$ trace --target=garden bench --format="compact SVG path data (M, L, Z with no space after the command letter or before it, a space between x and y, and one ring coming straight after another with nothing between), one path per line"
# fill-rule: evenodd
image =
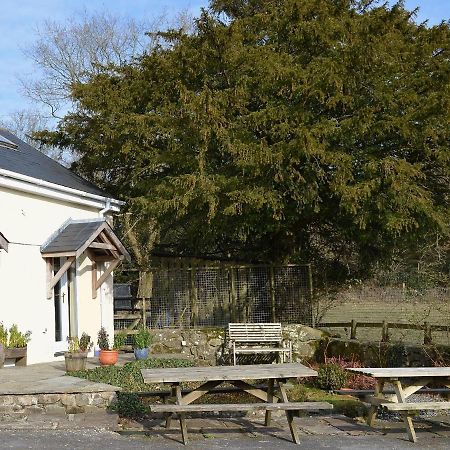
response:
M277 353L277 360L281 362L292 361L292 342L283 340L281 323L229 323L228 328L228 336L233 358L233 364L236 365L237 359L237 354L248 354Z

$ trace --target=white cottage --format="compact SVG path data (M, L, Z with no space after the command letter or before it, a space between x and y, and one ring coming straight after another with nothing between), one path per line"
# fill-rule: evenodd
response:
M31 340L28 346L28 363L47 362L61 357L66 348L68 336L80 336L84 330L95 340L99 327L104 326L112 338L114 334L113 320L112 270L129 255L110 226L112 213L119 211L122 202L111 198L91 183L81 178L7 131L0 128L0 321L8 327L15 322L21 331L31 330Z

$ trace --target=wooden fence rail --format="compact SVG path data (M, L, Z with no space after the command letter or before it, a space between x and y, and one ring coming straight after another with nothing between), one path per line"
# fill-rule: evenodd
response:
M350 339L357 339L356 333L358 328L381 328L381 342L389 342L389 329L415 330L424 332L424 337L423 341L425 345L432 344L432 332L437 331L450 331L450 325L438 325L430 324L426 321L422 324L401 323L384 321L380 322L361 322L354 319L348 322L329 322L321 323L316 326L319 328L350 328Z

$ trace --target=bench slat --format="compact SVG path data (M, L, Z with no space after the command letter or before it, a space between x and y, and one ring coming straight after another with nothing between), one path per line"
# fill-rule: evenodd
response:
M390 411L409 411L432 410L445 410L450 409L450 402L446 401L447 402L432 402L410 403L382 403L381 406L384 407Z
M216 411L235 412L257 410L269 410L273 411L278 410L332 410L334 406L326 402L293 402L281 403L264 403L242 404L200 404L178 405L169 405L165 404L161 405L151 405L149 409L153 412L169 413L184 412L211 412Z
M262 353L266 352L270 353L275 352L290 352L290 349L278 348L236 348L235 351L237 353Z

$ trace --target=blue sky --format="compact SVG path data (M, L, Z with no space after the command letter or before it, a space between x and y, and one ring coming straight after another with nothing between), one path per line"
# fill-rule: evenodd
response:
M194 15L198 14L202 6L207 6L209 0L173 0L167 1L157 0L60 0L1 0L2 12L2 19L0 26L0 119L4 119L11 113L18 110L25 109L30 106L27 100L21 95L16 75L33 72L33 65L22 56L21 49L33 41L33 30L46 19L61 21L80 11L94 12L100 10L106 10L124 16L131 16L139 19L157 17L164 13L170 17L175 15L180 10L187 9ZM422 21L428 19L430 24L436 24L443 20L450 19L450 0L407 0L406 5L409 10L419 6L420 10L418 20Z

